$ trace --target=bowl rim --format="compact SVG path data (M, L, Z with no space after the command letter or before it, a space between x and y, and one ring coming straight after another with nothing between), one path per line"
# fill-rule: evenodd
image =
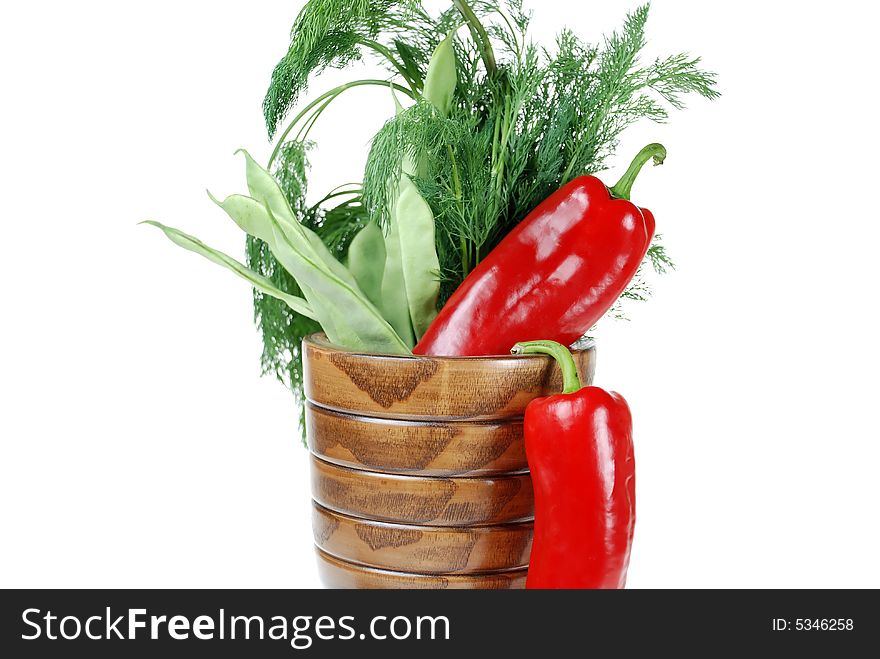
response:
M384 353L373 353L361 350L348 348L331 343L324 332L317 332L303 338L303 346L307 344L321 349L344 353L356 357L362 357L406 361L439 360L454 362L478 362L524 360L550 360L551 356L540 354L514 355L514 354L467 356L418 355L413 354L407 355ZM571 350L573 354L578 354L596 351L596 342L592 338L579 340L580 347Z

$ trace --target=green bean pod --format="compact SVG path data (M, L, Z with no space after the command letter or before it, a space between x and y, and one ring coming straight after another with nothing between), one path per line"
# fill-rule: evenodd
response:
M390 211L390 225L386 234L386 267L382 287L384 315L400 333L407 319L416 341L424 334L436 316L440 285L439 276L440 266L435 243L435 229L433 212L410 178L418 174L424 175L425 163L415 163L405 154L400 179L397 183L397 195ZM423 91L423 100L431 103L442 116L446 116L450 108L457 80L453 36L451 32L436 48L429 64ZM395 98L398 113L402 109ZM405 305L406 313L400 308Z
M347 266L361 289L369 300L381 309L382 291L382 282L385 268L386 256L386 249L383 232L375 222L368 222L357 234L349 245Z

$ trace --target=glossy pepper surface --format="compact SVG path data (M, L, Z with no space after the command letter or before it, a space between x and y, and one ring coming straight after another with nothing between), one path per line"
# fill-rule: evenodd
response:
M565 386L562 394L536 399L526 407L524 425L526 451L535 494L535 518L534 537L527 577L527 589L593 588L614 589L624 588L635 524L635 470L631 414L627 403L620 395L592 386L581 388L573 358L564 346L546 340L517 344L514 351L522 354L545 353L556 357L563 370Z
M628 201L632 184L641 168L650 158L660 164L667 154L662 145L653 144L643 148L618 184L609 190L596 176L581 176L565 185L541 203L500 242L455 291L414 349L415 354L457 356L503 354L517 341L550 339L569 346L582 336L604 315L629 284L646 254L655 230L653 213Z

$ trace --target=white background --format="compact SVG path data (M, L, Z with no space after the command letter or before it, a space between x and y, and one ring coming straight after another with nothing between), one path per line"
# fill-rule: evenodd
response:
M259 104L300 2L5 2L0 12L0 184L2 188L2 340L0 344L0 587L316 587L309 516L307 455L298 442L291 395L271 378L259 378L260 341L251 321L250 291L244 283L135 222L151 217L182 228L233 254L242 254L242 235L204 195L206 186L219 196L244 190L243 162L232 151L245 146L264 162L269 153ZM880 226L877 189L876 34L880 11L874 3L655 1L649 23L649 56L689 50L720 74L721 101L696 100L667 125L640 125L628 132L614 164L620 167L647 141L665 142L670 154L665 167L643 171L633 197L653 210L679 270L661 281L651 303L630 308L631 322L607 322L601 327L597 384L623 392L633 408L636 426L639 516L629 581L631 587L880 587L878 368L876 260ZM369 138L393 110L386 92L361 88L330 109L315 132L314 190L360 178ZM536 7L534 38L545 42L564 23L591 40L616 27L635 2L543 0ZM368 70L324 75L312 87L313 94ZM613 183L620 169L602 175Z

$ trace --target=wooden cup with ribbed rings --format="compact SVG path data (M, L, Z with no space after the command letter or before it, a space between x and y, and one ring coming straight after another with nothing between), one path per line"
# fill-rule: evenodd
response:
M503 356L459 358L367 354L336 348L318 333L303 341L307 433L311 456L314 536L321 579L330 588L523 588L532 540L534 501L522 435L522 418L526 405L535 398L561 391L561 372L548 356ZM591 345L574 352L582 382L591 383L595 366L595 348Z

